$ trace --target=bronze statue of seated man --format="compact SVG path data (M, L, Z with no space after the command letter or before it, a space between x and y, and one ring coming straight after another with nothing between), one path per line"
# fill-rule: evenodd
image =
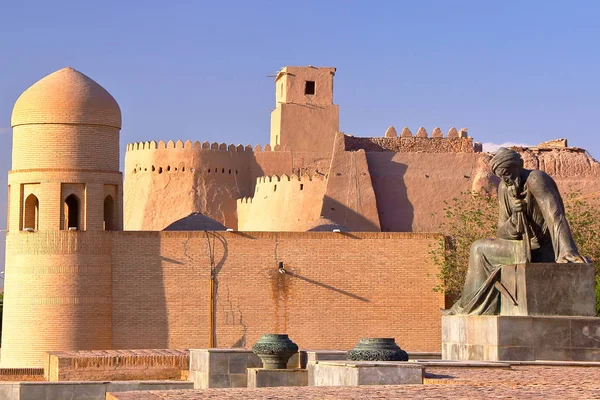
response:
M564 205L555 182L548 174L539 170L530 170L523 168L523 160L517 152L501 147L490 161L492 172L502 179L498 188L499 212L498 239L479 239L471 245L469 265L461 298L449 310L443 310L444 315L485 315L498 314L500 307L500 293L495 286L499 279L500 266L530 262L582 263L587 261L579 253L572 237L571 231L565 215Z

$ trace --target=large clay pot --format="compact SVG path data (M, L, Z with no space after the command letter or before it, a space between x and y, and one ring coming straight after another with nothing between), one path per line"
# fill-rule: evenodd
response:
M264 334L258 342L252 347L252 351L258 356L260 357L263 363L263 368L268 369L286 369L289 358L294 354L298 352L298 347L294 342L290 340L287 334Z
M348 352L347 357L348 360L357 361L408 361L408 354L397 345L394 338L361 338L356 346Z

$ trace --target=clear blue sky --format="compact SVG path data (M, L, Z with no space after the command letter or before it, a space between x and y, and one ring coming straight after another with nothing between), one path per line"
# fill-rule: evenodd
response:
M183 1L20 1L0 1L0 210L6 209L6 173L10 168L10 113L19 94L40 78L62 67L72 66L98 81L117 99L123 112L122 151L126 142L176 139L264 145L269 139L269 113L274 107L274 85L271 76L283 65L337 66L334 101L340 105L341 130L360 136L381 136L389 125L428 128L468 127L470 135L480 142L533 144L566 136L572 145L586 148L596 159L600 157L597 118L600 107L600 1L441 0L437 1ZM0 211L0 226L5 227L5 213ZM4 246L0 244L2 261Z

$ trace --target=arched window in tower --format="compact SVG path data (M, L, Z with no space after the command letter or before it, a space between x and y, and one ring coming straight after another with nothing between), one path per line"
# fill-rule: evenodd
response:
M115 224L114 217L115 219L114 204L114 200L109 194L104 201L104 230L110 231L115 229Z
M80 228L79 224L80 208L80 202L77 196L71 193L66 199L64 205L64 223L65 229L71 230L72 229L79 230Z
M39 202L37 198L34 194L30 194L26 199L25 203L24 212L23 225L23 229L29 229L38 230L39 222Z

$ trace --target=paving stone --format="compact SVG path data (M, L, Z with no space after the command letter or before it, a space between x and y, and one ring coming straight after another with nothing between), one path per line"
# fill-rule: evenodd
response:
M410 398L415 399L448 398L455 399L480 399L503 398L540 400L545 399L583 399L598 398L600 394L600 366L590 367L516 366L509 368L426 368L424 385L336 387L292 387L231 389L179 390L165 391L116 393L114 398L120 400L184 400L217 399L230 400L243 398L251 400L266 399L274 400L327 399L345 399L349 400Z

